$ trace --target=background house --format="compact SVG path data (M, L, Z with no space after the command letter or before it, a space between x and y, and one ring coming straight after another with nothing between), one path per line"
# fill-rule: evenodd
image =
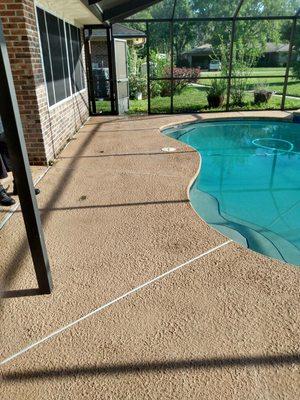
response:
M264 67L282 67L286 66L286 64L288 57L289 48L289 44L278 44L270 42L266 44L266 48L263 55L262 56L258 61L257 66Z
M268 42L264 51L263 55L259 59L257 63L257 67L284 67L287 61L289 48L289 44L279 44ZM211 58L215 58L213 46L209 43L205 43L186 52L182 54L181 62L186 64L191 67L200 67L203 69L208 69Z
M185 60L185 63L190 67L199 67L203 69L208 69L210 61L213 56L213 48L211 44L207 43L205 43L193 49L182 54L182 58L183 64Z

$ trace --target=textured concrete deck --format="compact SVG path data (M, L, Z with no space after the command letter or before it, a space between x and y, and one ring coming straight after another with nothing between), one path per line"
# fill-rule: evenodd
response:
M13 211L17 209L18 205L18 201L17 197L11 196L16 199L16 203L14 206L10 207L5 207L0 205L0 228L1 230L3 223L4 225L6 221L9 214L10 215ZM43 166L31 166L31 170L33 182L38 184L39 182L47 171L49 167ZM3 184L3 185L9 194L12 195L13 187L13 180L12 173L7 174L10 176L4 180L2 180Z
M43 221L55 287L53 295L0 299L1 399L167 399L294 400L300 398L299 375L299 297L300 269L272 260L232 243L213 249L228 240L213 230L195 214L188 201L187 188L199 165L198 155L192 149L160 134L159 128L168 124L214 117L243 116L243 112L231 114L121 118L106 117L90 119L38 185L43 190L38 199ZM36 284L23 226L21 214L18 210L0 233L1 257L0 279L6 290L35 288ZM287 118L289 114L268 112L244 114ZM161 153L161 147L176 146L176 153ZM169 275L160 276L175 267L180 267ZM199 259L181 265L200 255ZM155 278L144 287L138 287ZM73 321L75 325L64 328Z

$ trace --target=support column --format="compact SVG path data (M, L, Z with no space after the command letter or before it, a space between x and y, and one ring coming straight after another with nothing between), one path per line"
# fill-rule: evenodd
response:
M0 102L0 113L3 124L4 131L9 133L6 137L8 148L10 155L14 178L16 182L24 220L28 241L32 256L40 293L43 294L50 294L52 289L52 282L49 264L39 212L32 180L28 157L25 144L23 131L17 99L15 91L9 59L3 34L2 25L0 19L0 91L1 95Z

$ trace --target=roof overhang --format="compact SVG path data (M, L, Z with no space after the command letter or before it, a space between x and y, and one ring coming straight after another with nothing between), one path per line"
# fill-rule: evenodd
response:
M86 25L101 24L103 20L103 16L102 13L97 5L90 6L88 0L37 0L36 4L39 6L61 18L75 25L80 27Z
M97 5L101 9L102 15L102 20L108 22L115 22L120 21L142 10L147 8L152 5L163 0L88 0L89 5L92 6Z
M98 25L102 23L114 23L122 20L152 5L163 0L37 0L37 5L39 5L48 11L78 26L91 25Z

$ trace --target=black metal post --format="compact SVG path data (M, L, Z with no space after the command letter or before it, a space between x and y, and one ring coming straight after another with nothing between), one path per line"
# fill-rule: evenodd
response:
M288 56L286 66L286 70L284 82L282 97L281 104L281 110L285 110L285 103L287 91L287 87L289 78L289 74L292 56L292 52L294 40L295 33L297 21L297 20L296 16L293 20L290 37Z
M170 110L172 115L174 112L174 25L173 20L170 24L171 32L170 31L171 41L171 110Z
M146 22L146 30L147 40L146 44L147 56L147 89L148 107L148 114L151 114L151 94L150 75L150 56L149 39L150 35L149 34L149 24L150 23Z
M95 115L96 113L95 91L94 90L94 80L92 67L91 60L91 41L90 41L92 33L92 29L91 28L87 28L85 29L84 30L84 39L85 53L86 67L87 75L88 87L89 105L90 115ZM86 35L87 30L88 34Z
M173 8L172 13L171 32L171 114L175 113L174 112L174 21L176 10L177 4L177 0L174 0Z
M243 4L244 0L240 0L232 18L231 43L230 41L230 51L229 68L228 72L227 91L226 111L229 111L230 97L231 90L232 72L233 55L236 26L236 21L238 17L239 12Z
M1 20L0 21L0 91L1 95L0 100L0 113L7 141L8 148L10 155L13 173L17 186L27 235L39 288L41 294L50 294L52 290L52 281L49 263L39 212L37 205L25 143L22 125L11 70L10 64L3 32Z
M228 22L232 21L233 17L229 16L230 17L188 17L174 18L174 22L205 22L203 21L212 22ZM295 16L291 15L289 16L254 16L236 17L236 21L248 21L271 20L289 20L295 18L293 17L300 19L300 15ZM150 22L148 23L167 22L171 22L172 18L159 18L149 19L139 18L141 19L136 18L136 19L133 18L129 20L122 20L122 24L125 23L143 23Z
M172 22L174 20L176 11L177 4L177 0L174 0L173 8L172 13Z
M227 86L227 92L226 107L226 111L229 111L230 99L231 90L232 72L233 55L234 45L235 32L236 24L236 20L234 19L233 18L232 23L231 38L230 47L228 71Z
M112 50L111 45L112 47L112 27L108 27L106 28L107 36L107 43L108 55L109 75L110 90L111 108L111 112L112 114L116 114L115 94L114 86L114 82L113 75L114 77L113 69L112 54Z
M117 78L116 60L115 47L115 43L114 38L112 34L112 30L110 26L109 32L111 55L110 60L111 58L111 67L112 73L111 80L113 87L114 107L114 114L118 115L119 113L118 93Z

